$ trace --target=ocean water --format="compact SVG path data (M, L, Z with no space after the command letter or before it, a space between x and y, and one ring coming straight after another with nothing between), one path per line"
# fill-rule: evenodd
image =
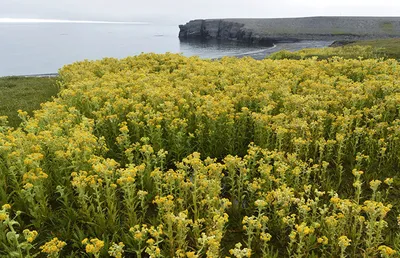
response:
M63 65L86 59L93 60L109 57L121 58L148 52L163 53L167 52L180 53L186 56L196 55L205 58L219 58L225 56L250 56L260 59L273 52L283 49L295 50L308 47L323 47L332 43L322 41L278 44L272 48L256 46L250 46L233 42L181 42L178 38L179 29L177 25L169 25L153 23L120 23L81 21L37 20L22 19L15 21L0 18L0 76L41 74L56 73Z

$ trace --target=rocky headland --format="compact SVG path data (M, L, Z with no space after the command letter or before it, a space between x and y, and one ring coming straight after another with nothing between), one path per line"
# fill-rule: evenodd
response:
M193 20L183 25L179 25L180 30L179 37L182 40L206 40L211 39L235 41L252 44L257 44L269 46L279 42L296 42L306 40L316 40L337 41L345 44L348 41L362 40L384 38L400 38L400 17L308 17L306 18L284 18L262 19L219 19Z

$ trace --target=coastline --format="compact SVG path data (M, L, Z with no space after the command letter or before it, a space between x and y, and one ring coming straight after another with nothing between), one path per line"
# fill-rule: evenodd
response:
M5 76L7 77L11 77L15 76L18 77L29 77L27 78L31 77L44 78L48 77L49 78L54 78L59 76L59 74L57 73L47 73L45 74L40 74L24 75L17 75Z
M270 47L260 47L260 49L241 53L239 54L223 55L219 55L209 58L215 59L219 59L223 57L228 56L240 58L245 57L251 57L257 60L262 60L267 56L275 52L285 49L291 51L295 51L300 50L306 48L318 48L331 46L330 45L334 42L330 41L299 41L301 42L287 43L277 43ZM0 76L0 78L9 77L20 77L35 78L33 77L40 78L53 78L58 77L58 73L43 73L39 74L34 74L14 75L10 75ZM202 57L206 59L209 57Z
M280 50L297 51L302 49L313 48L321 48L328 47L334 43L335 42L329 41L321 41L315 40L317 41L304 41L294 42L278 43L274 44L274 46L255 52L256 51L249 53L245 53L238 55L234 56L240 58L244 57L249 56L257 60L261 60L266 58L269 55L275 52L282 51Z
M179 25L180 30L178 38L183 41L191 39L204 40L214 39L235 41L261 45L271 46L276 43L283 42L297 42L305 40L346 41L400 37L400 17L337 17L332 16L328 17L283 18L247 19L204 19L192 20L183 25Z

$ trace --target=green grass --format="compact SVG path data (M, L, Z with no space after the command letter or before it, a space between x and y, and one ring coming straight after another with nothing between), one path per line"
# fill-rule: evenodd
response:
M380 25L381 29L388 33L392 33L394 31L394 27L393 23L389 22L385 22L381 24Z
M394 38L392 39L384 39L374 40L358 41L349 45L349 46L353 45L366 46L371 46L377 49L381 49L380 51L388 58L400 59L400 38Z
M304 49L294 52L283 50L272 54L267 58L275 60L287 59L296 60L300 60L312 58L316 58L319 60L323 60L328 59L334 57L341 57L345 59L356 59L360 58L365 59L382 58L386 57L384 50L369 46L349 45L344 46L340 47L312 48Z
M20 124L21 120L18 116L17 111L20 109L26 111L32 115L32 111L40 108L40 104L49 100L58 93L59 90L56 84L56 78L47 78L25 77L0 77L0 116L8 116L9 125L15 127Z
M344 46L338 47L316 48L303 49L298 51L292 52L284 50L271 54L268 58L273 59L292 59L297 60L306 59L310 58L315 57L319 60L323 60L337 56L341 57L345 59L356 59L360 58L367 59L374 58L395 59L400 60L400 38L393 39L365 40L355 42Z

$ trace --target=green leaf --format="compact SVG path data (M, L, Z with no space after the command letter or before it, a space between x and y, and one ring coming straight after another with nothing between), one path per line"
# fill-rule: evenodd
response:
M17 234L14 232L8 232L6 235L7 239L10 244L15 244L13 243L18 242L17 239L19 238L19 234Z

